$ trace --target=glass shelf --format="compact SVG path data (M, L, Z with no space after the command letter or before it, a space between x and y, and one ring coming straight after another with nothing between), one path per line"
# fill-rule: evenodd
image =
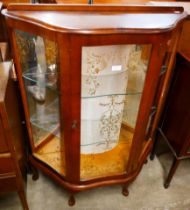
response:
M89 96L83 96L80 98L85 99L96 98L110 96L115 96L130 95L140 95L143 93L141 92L134 92L126 91L126 93L122 93L108 94L103 95Z
M41 129L48 132L52 133L59 138L60 138L60 133L58 127L59 129L59 113L57 110L59 106L58 101L58 99L54 99L56 100L52 102L52 103L47 106L44 105L46 104L40 104L38 105L38 109L39 111L33 115L31 117L30 121L32 125Z
M38 73L38 67L34 67L27 70L28 71L23 72L23 78L30 81L35 83L39 83L39 81L43 82L42 86L55 90L57 90L57 73L56 66L54 63L47 68L47 71L40 73Z

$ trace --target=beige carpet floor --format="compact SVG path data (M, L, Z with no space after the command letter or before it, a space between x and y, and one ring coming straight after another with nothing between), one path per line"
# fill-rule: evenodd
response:
M163 184L164 178L171 163L171 155L165 154L157 158L153 161L149 161L143 168L139 176L129 187L129 197L124 197L121 193L121 186L113 186L100 188L87 191L80 193L76 196L76 205L70 208L67 204L68 198L66 191L48 178L48 177L40 173L40 178L36 182L32 181L31 176L28 177L27 197L30 209L31 210L190 210L190 160L186 160L182 161L168 189L164 189ZM0 196L0 210L22 210L20 202L16 193L9 194Z

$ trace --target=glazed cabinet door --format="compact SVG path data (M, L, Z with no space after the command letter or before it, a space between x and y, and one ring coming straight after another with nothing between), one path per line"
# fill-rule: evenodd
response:
M151 47L151 45L141 45L129 44L127 45L88 46L86 47L82 47L81 94L81 135L80 133L81 143L80 150L81 156L80 175L81 179L87 179L112 176L124 174L126 170L135 129L139 107L144 85L145 78L147 73L147 69L149 62L149 55L145 58L143 58L142 54L144 47Z
M14 32L15 50L17 54L17 69L24 106L25 109L26 121L29 133L30 143L34 157L42 161L47 164L56 171L61 171L64 175L64 165L63 144L61 140L60 123L60 92L59 83L58 46L57 42L49 38L16 29Z
M140 156L143 151L143 147L146 147L146 135L149 127L150 115L163 57L165 49L158 43L145 41L137 44L130 37L123 36L107 37L100 36L95 38L91 37L87 40L74 37L71 42L71 60L76 59L72 64L70 69L73 81L72 92L73 98L71 97L74 110L77 103L80 108L79 112L73 112L72 117L73 121L77 122L77 127L72 131L74 135L72 141L77 143L80 138L80 149L73 156L73 163L78 163L72 168L79 176L75 176L75 180L86 181L97 179L126 176L128 167L130 166L129 171L132 171L131 167L139 167L137 163ZM128 44L129 37L132 41ZM159 54L159 59L154 57Z

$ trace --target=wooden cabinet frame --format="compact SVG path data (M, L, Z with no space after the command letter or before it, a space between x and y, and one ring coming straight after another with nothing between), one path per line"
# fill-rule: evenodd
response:
M67 189L71 194L69 201L70 206L74 204L74 199L73 194L84 190L100 186L119 184L123 184L123 194L128 196L127 185L136 178L151 149L152 144L152 140L159 115L149 124L150 115L152 106L155 106L162 101L162 96L157 95L157 102L155 102L156 92L159 85L160 75L161 68L165 59L165 64L168 68L165 84L166 85L171 72L171 66L174 57L170 56L166 60L165 58L169 48L174 52L176 51L176 44L171 47L169 43L177 42L183 20L186 16L186 14L181 7L158 7L138 6L134 7L130 6L77 6L69 5L65 6L61 5L23 5L15 6L11 5L4 13L8 24L14 50L14 59L16 66L24 107L31 148L32 152L29 158L33 166L39 168ZM133 140L129 154L128 164L124 173L112 176L104 176L86 180L81 180L80 175L80 163L81 101L81 69L82 47L94 46L125 45L132 44L142 45L151 44L151 49L147 73L145 80L134 132ZM15 30L18 30L37 35L58 43L58 64L60 72L58 80L58 85L60 92L59 96L61 141L64 141L65 169L65 176L59 173L43 161L33 155L38 149L34 144L29 112L26 92L22 77L22 67L20 61L18 46L16 39ZM156 19L160 14L164 16L165 20L169 20L168 13L171 19L162 26L157 22L150 26L146 22L147 18L151 19L152 15ZM75 23L75 14L87 17L86 22L79 21ZM103 15L101 26L96 20L96 15ZM106 16L109 20L110 14L115 22L107 25ZM55 22L50 18L50 24L47 17L42 15L55 15ZM125 15L129 15L118 21L117 15ZM137 13L145 22L140 21L136 17ZM71 20L66 21L68 12L70 15ZM151 132L147 133L147 127Z

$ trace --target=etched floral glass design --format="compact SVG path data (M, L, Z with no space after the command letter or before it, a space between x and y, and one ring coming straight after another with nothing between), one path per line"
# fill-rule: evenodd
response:
M60 137L59 100L58 93L59 95L59 87L58 83L59 73L59 69L57 63L58 55L57 44L54 42L40 36L17 30L16 29L15 34L17 46L22 72L22 77L25 88L26 97L27 99L28 111L30 119L30 125L34 147L35 147L35 156L45 162L52 166L55 170L63 172L64 168L62 163L64 162L63 148Z
M149 60L149 53L144 52L150 52L151 46L129 45L114 45L112 46L104 46L82 47L82 69L81 106L81 137L80 141L81 145L81 179L88 179L124 173L127 163L130 148L136 123L138 112Z

